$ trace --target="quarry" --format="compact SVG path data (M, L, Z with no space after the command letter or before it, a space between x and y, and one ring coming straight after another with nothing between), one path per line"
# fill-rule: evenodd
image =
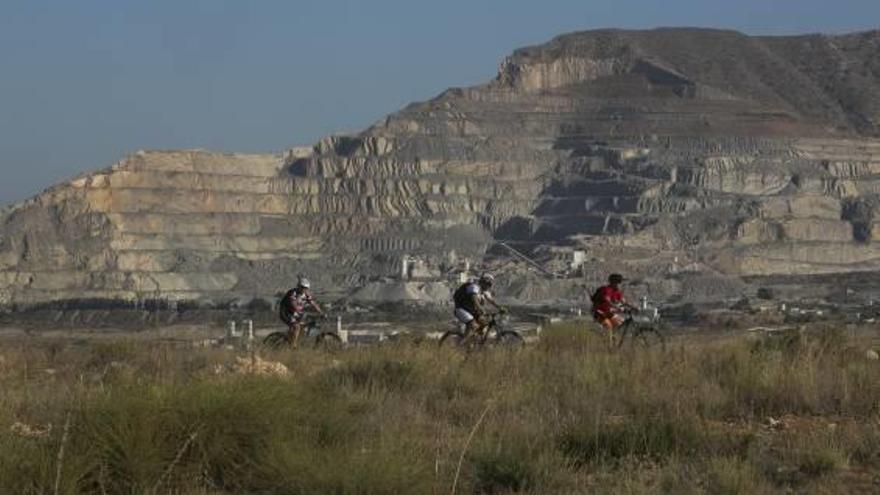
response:
M588 294L612 271L626 274L631 297L650 297L677 314L732 307L744 299L755 305L838 306L840 311L868 319L878 294L880 220L874 218L880 196L880 31L830 36L751 37L736 32L704 29L662 29L647 31L601 30L562 35L542 45L518 49L501 63L496 78L480 86L452 89L389 115L359 134L330 136L313 145L269 154L223 154L205 150L135 151L112 166L57 185L0 213L0 322L42 327L68 324L129 326L210 320L221 326L235 313L270 322L277 297L303 273L312 279L320 298L340 308L367 308L379 318L412 317L449 319L449 292L464 280L487 270L497 274L499 297L522 312L564 313L587 307Z
M265 153L228 153L201 149L135 150L0 211L0 493L348 494L659 493L878 493L880 482L880 176L880 30L832 35L754 36L713 28L578 31L511 52L485 84L451 89L393 112L361 131ZM464 324L453 316L452 291L487 272L494 274L499 312ZM230 34L215 24L202 1L188 20L182 4L149 15L168 36L176 22L197 37L214 30L231 39L255 12L236 20ZM639 308L617 308L601 323L592 317L591 296L613 273L623 274L625 295ZM139 31L145 19L118 15L102 4L94 16ZM322 309L304 312L309 294L284 294L306 276ZM59 29L66 37L85 22L82 5ZM168 43L170 51L199 53L200 46ZM344 16L364 23L351 1ZM334 36L352 24L333 19ZM297 25L284 16L285 37Z

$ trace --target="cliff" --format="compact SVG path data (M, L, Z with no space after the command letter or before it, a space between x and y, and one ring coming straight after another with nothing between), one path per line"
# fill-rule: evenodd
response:
M107 169L61 184L0 214L0 305L24 307L60 301L129 301L158 300L219 302L271 296L305 271L323 287L353 288L381 277L397 275L403 257L419 256L434 274L451 270L465 258L498 270L506 261L486 254L498 240L508 242L551 266L563 252L585 250L596 275L614 267L659 282L682 269L734 278L748 275L817 274L880 269L880 228L873 218L880 196L880 31L835 36L751 37L735 32L698 29L662 29L649 31L595 31L563 35L543 45L517 50L502 63L496 79L479 87L450 89L432 100L410 105L356 136L336 136L277 155L218 154L205 151L140 151Z

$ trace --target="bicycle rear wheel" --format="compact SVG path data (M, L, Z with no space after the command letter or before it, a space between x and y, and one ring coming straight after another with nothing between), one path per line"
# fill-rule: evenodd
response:
M442 347L456 348L461 346L463 341L465 337L463 332L452 330L454 331L448 331L443 334L439 340L439 346Z
M291 338L287 332L273 332L266 336L262 342L262 347L272 350L278 350L288 348L291 346Z
M335 332L321 332L316 338L315 343L315 347L326 351L335 351L340 350L343 346L341 339Z

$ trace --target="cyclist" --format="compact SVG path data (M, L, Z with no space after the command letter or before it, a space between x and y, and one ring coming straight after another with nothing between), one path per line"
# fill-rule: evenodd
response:
M608 279L608 284L601 287L596 290L592 297L592 310L594 319L602 325L608 332L610 338L613 338L613 330L619 327L625 321L621 314L624 309L637 309L627 302L620 287L624 280L623 276L617 273L612 273Z
M486 316L486 305L493 305L496 310L504 312L504 308L498 305L490 290L494 284L495 278L491 273L485 273L476 281L470 281L460 286L453 295L455 306L454 314L458 321L465 325L465 338L476 332L482 332L489 322Z
M303 328L302 324L307 306L311 306L323 317L325 314L313 297L310 289L311 285L309 280L304 277L299 277L296 287L286 292L281 301L280 306L279 315L282 321L287 325L292 336L292 346L295 350L298 345L298 341Z

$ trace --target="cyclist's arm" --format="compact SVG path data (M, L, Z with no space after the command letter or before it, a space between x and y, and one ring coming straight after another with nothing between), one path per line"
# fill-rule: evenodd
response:
M593 308L594 313L604 318L609 318L613 317L619 313L619 309L615 302L611 301L609 297L603 297L599 305L594 305Z
M498 303L495 299L490 293L486 293L485 295L484 293L485 300L489 303L498 311L503 311L503 309Z
M626 308L633 310L637 310L638 308L634 305L628 302L625 297L622 297L620 301L620 305Z
M637 310L637 308L629 303L624 297L618 300L613 300L609 297L605 298L611 309L610 314L619 314L624 312L627 310Z
M482 304L481 305L480 298L478 294L470 294L470 301L474 310L474 316L477 317L483 315L485 311Z
M318 314L322 316L326 314L324 312L318 304L313 298L309 298L308 300L308 304L317 311Z

